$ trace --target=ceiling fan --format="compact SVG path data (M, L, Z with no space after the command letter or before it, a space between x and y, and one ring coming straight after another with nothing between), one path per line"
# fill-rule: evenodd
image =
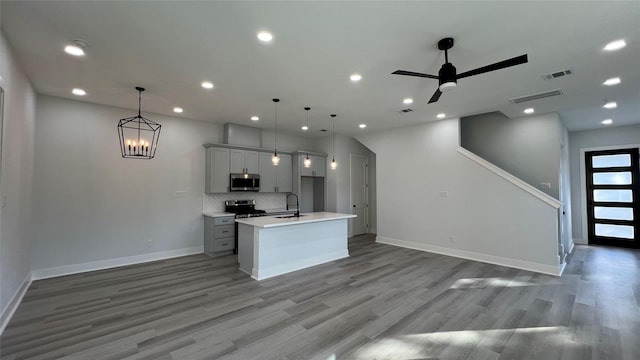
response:
M391 74L421 77L435 79L439 80L439 87L427 103L433 103L438 101L442 93L457 87L457 80L463 78L509 67L529 62L526 54L509 59L468 71L456 75L456 68L448 60L448 50L452 48L454 44L454 38L442 38L438 43L438 48L445 51L445 64L442 65L438 76L402 70L396 70Z

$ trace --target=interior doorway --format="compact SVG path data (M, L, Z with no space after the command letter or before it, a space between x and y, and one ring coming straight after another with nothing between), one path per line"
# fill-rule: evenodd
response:
M640 163L639 148L634 148L594 151L585 152L585 162L588 238L589 244L595 244L639 248L640 244L638 231L640 222Z
M350 157L350 181L351 203L351 213L358 216L352 220L352 236L369 233L369 214L368 193L369 189L368 176L368 161L367 157L352 154Z

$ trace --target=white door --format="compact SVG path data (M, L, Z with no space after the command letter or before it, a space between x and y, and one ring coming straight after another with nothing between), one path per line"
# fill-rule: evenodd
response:
M352 236L368 233L368 169L367 158L362 156L352 155L350 157L351 169L350 167L351 207L352 213L358 216L352 220Z

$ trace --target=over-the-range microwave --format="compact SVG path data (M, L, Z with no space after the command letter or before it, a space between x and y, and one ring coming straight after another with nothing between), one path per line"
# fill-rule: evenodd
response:
M231 173L230 176L230 191L251 191L258 192L260 189L260 174L253 174Z

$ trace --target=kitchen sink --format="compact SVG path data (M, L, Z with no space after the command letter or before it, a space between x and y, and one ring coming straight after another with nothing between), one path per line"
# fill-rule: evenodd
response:
M293 215L286 215L284 216L276 216L276 218L282 219L298 217L302 217L306 215L297 215L299 216Z

